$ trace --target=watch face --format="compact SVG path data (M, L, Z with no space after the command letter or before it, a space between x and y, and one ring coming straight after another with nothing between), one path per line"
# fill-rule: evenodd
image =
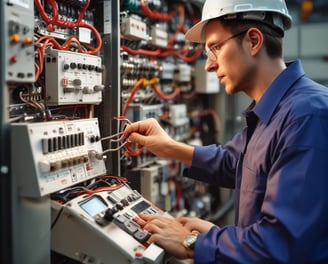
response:
M193 249L195 245L197 239L197 235L187 235L184 240L183 243L184 246L189 249Z

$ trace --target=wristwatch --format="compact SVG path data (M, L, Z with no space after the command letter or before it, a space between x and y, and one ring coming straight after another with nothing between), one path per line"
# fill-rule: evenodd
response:
M196 242L197 240L197 235L195 234L192 234L188 235L184 238L183 243L184 247L186 247L188 249L193 250Z

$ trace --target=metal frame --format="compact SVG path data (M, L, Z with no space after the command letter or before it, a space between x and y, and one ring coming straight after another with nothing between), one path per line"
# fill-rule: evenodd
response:
M0 149L1 147L0 154L0 212L1 216L0 221L0 263L12 263L12 233L11 235L12 226L11 203L11 178L9 169L10 156L9 149L9 138L8 125L7 106L8 90L5 78L5 54L4 54L6 42L5 31L3 20L5 16L5 1L1 0L0 5L0 34L2 41L0 43L0 61L1 65L0 70L0 81L1 85L0 100L0 105L1 109L0 116Z
M103 38L103 46L102 50L103 54L104 71L105 81L104 79L105 89L102 104L96 107L95 111L96 115L99 119L100 130L103 136L110 135L119 131L119 122L112 117L119 116L121 111L120 94L120 67L117 66L120 65L120 41L119 34L120 36L119 13L119 1L113 0L108 0L100 3L104 6L97 6L98 13L97 15L101 18L98 22L98 28L101 28L104 33ZM106 161L106 165L109 175L120 175L120 152L111 152ZM109 143L111 143L107 141L102 148L106 149L110 148Z

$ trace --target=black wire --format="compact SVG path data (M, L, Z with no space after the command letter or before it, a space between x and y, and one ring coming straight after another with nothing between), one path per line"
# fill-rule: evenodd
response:
M57 222L59 218L63 211L64 207L62 206L58 212L58 213L55 219L52 223L51 226L51 231L53 229Z
M102 179L99 180L94 182L88 185L86 188L89 189L93 190L100 187L107 186L111 186L111 184L106 181Z
M110 178L102 178L98 179L94 182L91 183L85 187L86 186L81 186L81 185L73 187L58 191L58 192L51 194L51 199L65 203L76 197L81 194L81 192L88 190L93 190L98 188L101 187L111 186L115 184L121 183L121 181L115 178L114 178L108 177Z
M61 201L65 203L72 199L72 198L77 197L73 195L82 191L85 191L86 188L82 186L77 186L75 187L69 188L52 194L51 197L52 200L57 200Z

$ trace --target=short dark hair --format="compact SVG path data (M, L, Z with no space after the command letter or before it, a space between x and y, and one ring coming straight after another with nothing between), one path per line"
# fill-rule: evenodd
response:
M243 31L247 30L253 27L259 29L263 33L264 37L264 44L268 55L272 58L278 58L278 57L282 58L283 54L282 39L283 37L280 32L275 29L276 28L271 27L267 24L258 21L252 20L220 19L218 19L222 22L223 26L233 34Z

